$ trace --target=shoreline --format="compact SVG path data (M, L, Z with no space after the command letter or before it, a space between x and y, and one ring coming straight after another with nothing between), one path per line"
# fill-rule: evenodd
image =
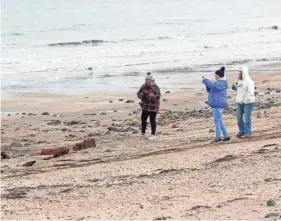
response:
M88 93L101 93L110 91L113 93L124 91L131 92L139 88L139 83L143 82L146 72L143 71L139 72L134 72L130 74L116 75L112 74L98 75L87 73L86 72L78 74L79 72L75 74L73 73L69 76L63 78L67 79L68 83L63 80L59 83L47 83L50 88L34 89L31 92L29 88L23 90L19 88L18 91L14 90L1 90L2 97L5 98L18 93L40 93L74 95L82 95ZM178 91L199 89L203 88L200 81L203 75L212 77L213 72L220 67L220 64L212 67L192 68L193 69L185 68L172 68L165 70L147 70L152 72L156 79L163 90L171 90ZM258 64L249 65L250 71L260 73L264 72L273 73L281 72L281 68L280 61ZM245 66L242 63L241 65L231 66L226 70L226 74L232 75L236 73L240 66ZM94 89L90 86L90 82L97 87ZM74 87L76 91L70 89L66 89L67 87ZM72 78L73 84L69 83ZM22 85L25 87L30 87L27 85ZM60 85L60 88L56 85ZM81 84L81 87L77 86Z

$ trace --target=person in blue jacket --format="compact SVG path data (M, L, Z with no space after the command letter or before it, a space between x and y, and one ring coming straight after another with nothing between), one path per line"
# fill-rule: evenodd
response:
M209 94L208 98L208 102L209 106L213 109L213 115L216 133L216 136L213 142L228 141L230 140L227 129L223 121L223 112L227 106L227 93L228 83L224 76L225 74L225 69L223 66L222 68L216 71L215 74L216 81L214 83L207 79L203 77L203 82L206 86L206 89ZM221 133L222 131L224 137L222 140L221 137Z

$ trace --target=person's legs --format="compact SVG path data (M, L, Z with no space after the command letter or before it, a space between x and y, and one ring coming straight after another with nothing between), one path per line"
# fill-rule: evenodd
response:
M247 134L252 134L252 126L251 122L252 116L252 112L254 108L254 103L248 103L250 104L245 104L244 110L245 116L245 124L244 133Z
M150 112L143 110L142 112L141 119L142 123L142 127L141 131L144 136L145 133L147 124L147 120L150 113Z
M225 139L228 138L229 138L228 132L226 127L223 121L223 119L222 117L220 123L221 126L221 130L223 134ZM225 109L221 109L222 114L224 110Z
M157 128L156 123L156 118L157 112L150 112L150 119L151 129L151 133L152 135L156 135L156 126Z
M213 108L213 115L215 127L216 133L216 139L219 139L220 138L221 128L222 113L222 109L218 108Z
M237 103L237 109L236 113L238 126L239 130L239 135L242 136L244 135L244 122L243 118L244 112L244 104Z

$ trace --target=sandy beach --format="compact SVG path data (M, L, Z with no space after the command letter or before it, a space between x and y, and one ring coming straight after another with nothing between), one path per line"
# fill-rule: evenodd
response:
M208 94L201 88L186 91L162 90L161 107L158 117L157 140L152 142L138 137L140 119L140 109L135 92L117 92L77 94L73 95L42 93L14 93L3 95L1 103L1 156L4 151L10 159L1 159L1 219L151 219L155 220L174 219L271 219L281 219L281 72L251 72L257 87L257 103L253 116L254 137L247 139L239 139L234 136L238 131L235 114L235 95L233 91L228 91L229 107L225 114L225 121L232 139L231 143L209 144L214 136L214 127L210 109L205 103ZM70 148L68 154L58 157L50 157L39 154L42 149L60 147ZM77 151L73 149L75 143L92 138L97 146ZM237 74L232 72L228 75L229 85L235 82ZM31 166L21 166L29 161L37 161ZM201 80L198 76L193 82L198 86ZM274 206L268 206L268 200L274 201ZM213 80L213 73L205 75ZM278 70L281 64L273 64Z

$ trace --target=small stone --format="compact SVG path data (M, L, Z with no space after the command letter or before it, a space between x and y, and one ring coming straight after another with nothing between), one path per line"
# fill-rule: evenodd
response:
M36 161L30 161L22 165L24 167L33 166L31 165L35 164Z
M265 92L265 94L269 95L271 93L269 92Z
M280 90L276 90L276 93L280 93L281 91Z
M40 115L50 115L50 113L48 112L44 112Z
M9 116L11 116L11 114L6 115Z
M104 112L103 112L101 113L99 114L101 115L108 115Z
M209 132L210 133L212 133L216 131L214 129L210 129Z
M68 129L66 128L62 128L62 131L68 131Z
M52 121L47 123L47 125L60 125L62 122L59 120L52 120Z
M76 135L70 134L69 133L69 137L76 137Z
M275 26L272 26L272 29L277 30L279 28L276 24Z
M131 133L133 134L137 134L140 133L136 130L135 130Z
M229 96L226 98L230 99L233 97Z
M1 157L4 159L10 159L9 155L6 153L1 151Z
M123 99L119 99L120 102L121 100L121 102L125 100Z
M37 144L47 143L46 142L45 140L40 140L42 141L38 141Z
M167 94L172 92L169 91L164 92L167 93Z
M163 99L163 102L167 102L168 100L167 99Z
M85 130L81 130L78 132L83 132L84 134Z
M16 141L15 141L11 143L10 147L22 147L23 146L20 142Z
M53 158L53 156L51 156L43 158L43 160L49 160Z
M175 124L173 124L172 127L174 129L179 127Z
M267 206L275 206L275 201L271 199L267 201Z
M124 103L134 103L134 101L132 100L128 100Z
M111 101L110 99L109 103L113 103L112 99Z
M117 110L112 111L115 112L115 113L119 111Z

